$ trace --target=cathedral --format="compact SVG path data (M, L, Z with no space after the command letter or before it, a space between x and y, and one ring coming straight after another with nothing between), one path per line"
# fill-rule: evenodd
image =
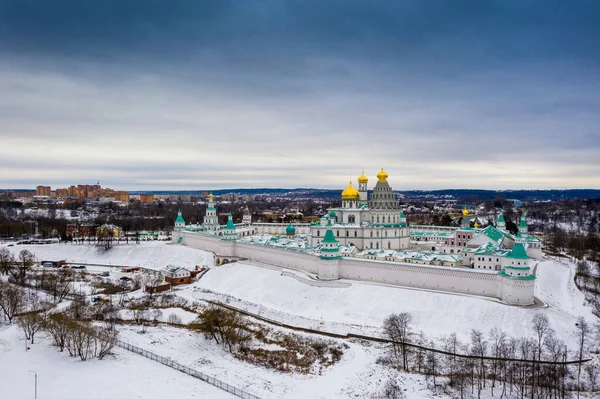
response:
M309 243L313 247L318 246L323 240L328 229L332 230L340 245L354 246L360 249L390 249L395 250L408 248L410 239L409 230L404 213L400 209L400 204L387 180L389 175L383 169L376 175L377 181L370 196L368 192L368 184L369 180L364 173L358 178L358 190L350 182L348 186L342 193L342 206L328 209L327 213L316 223L310 225Z

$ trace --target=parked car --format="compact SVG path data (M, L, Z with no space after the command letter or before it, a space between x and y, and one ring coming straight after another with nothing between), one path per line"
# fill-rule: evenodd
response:
M106 277L110 276L110 272L109 271L105 271L101 273L101 276Z
M71 269L86 269L86 267L82 265L73 265L72 264Z

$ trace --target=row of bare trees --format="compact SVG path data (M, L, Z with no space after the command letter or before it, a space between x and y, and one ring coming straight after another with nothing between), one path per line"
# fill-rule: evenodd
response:
M485 390L490 390L493 396L499 389L500 397L541 398L564 398L571 392L585 390L595 391L598 387L598 376L600 369L592 363L587 363L585 357L589 349L597 349L592 338L600 339L600 325L590 326L584 318L578 318L575 332L579 344L576 351L568 352L564 342L558 339L549 325L547 317L538 312L531 322L533 337L511 337L495 327L487 334L473 328L468 342L461 342L455 333L445 337L440 344L428 339L421 333L416 333L411 325L412 317L409 313L391 314L384 322L383 329L386 336L391 342L389 354L381 361L404 370L425 374L431 382L434 389L441 388L452 390L463 399L469 393L480 397ZM445 377L442 383L439 377ZM567 361L568 357L575 360Z
M111 352L118 341L118 333L114 325L96 326L76 321L72 319L65 313L57 313L49 316L43 325L45 330L52 337L54 345L59 348L61 352L66 348L70 356L78 356L83 362L91 357L96 357L102 359Z
M242 315L238 312L216 306L210 306L201 314L197 320L190 324L190 327L204 334L206 338L212 338L216 343L226 346L231 354L237 348L251 340L251 335L248 331L248 326Z

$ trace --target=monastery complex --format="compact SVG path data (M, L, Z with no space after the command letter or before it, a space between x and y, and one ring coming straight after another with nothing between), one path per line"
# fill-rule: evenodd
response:
M528 231L525 214L521 215L518 234L514 235L508 232L501 213L495 224L481 229L476 222L472 228L469 213L465 208L460 227L434 226L410 226L388 181L388 174L382 169L376 176L376 183L369 194L368 179L363 173L358 179L356 188L350 183L341 196L341 206L328 209L318 222L292 224L270 223L254 223L247 208L241 223L235 225L230 214L226 225L219 225L212 194L202 224L186 224L180 211L176 220L173 242L199 249L211 251L221 258L240 258L290 269L293 277L314 285L327 287L344 285L338 279L369 281L386 284L482 296L517 305L530 305L534 303L535 276L533 272L534 263L542 257L542 242ZM409 250L416 245L427 246L427 251Z

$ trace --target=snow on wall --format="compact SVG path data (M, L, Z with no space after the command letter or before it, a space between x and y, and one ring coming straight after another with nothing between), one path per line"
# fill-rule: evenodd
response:
M236 256L256 261L317 274L322 278L331 279L341 278L437 290L498 298L512 304L526 305L534 303L534 292L535 280L519 282L500 276L497 272L487 271L462 270L454 268L370 260L358 260L346 258L336 261L320 262L318 257L311 254L233 241L224 241L217 237L205 236L188 232L176 232L173 236L174 243L183 236L183 244L199 249L212 250L223 256Z

